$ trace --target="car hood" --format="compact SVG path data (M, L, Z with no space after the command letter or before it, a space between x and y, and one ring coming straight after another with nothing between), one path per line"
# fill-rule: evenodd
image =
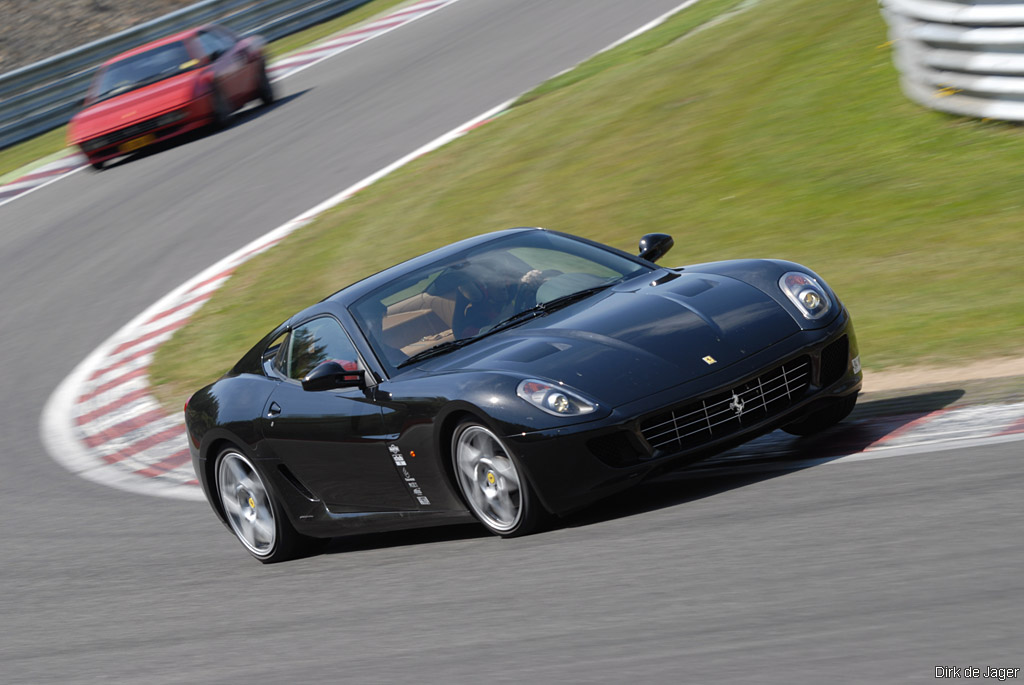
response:
M607 406L617 406L717 371L798 332L800 328L788 312L764 292L742 281L714 274L665 271L627 282L523 325L483 339L449 355L438 356L421 366L430 372L496 371L563 382Z
M85 140L153 117L185 105L193 99L196 72L187 72L116 96L90 106L75 115L71 123L71 137L74 142Z

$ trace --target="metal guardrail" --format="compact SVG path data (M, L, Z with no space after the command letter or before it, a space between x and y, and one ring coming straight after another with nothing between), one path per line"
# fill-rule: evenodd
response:
M240 33L257 33L271 41L339 15L366 3L371 0L204 0L180 10L36 63L0 75L0 149L65 124L79 107L92 76L100 63L129 49L188 28L215 21Z
M1011 121L1024 121L1024 2L1008 0L880 0L881 10L889 26L895 64L901 73L900 86L909 98L929 108L960 115Z

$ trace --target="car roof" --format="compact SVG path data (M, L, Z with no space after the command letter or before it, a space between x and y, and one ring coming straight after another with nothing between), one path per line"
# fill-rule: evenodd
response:
M146 52L154 48L171 43L185 40L194 36L201 30L209 28L208 24L200 27L195 27L133 48L103 62L101 66L106 66L132 56Z

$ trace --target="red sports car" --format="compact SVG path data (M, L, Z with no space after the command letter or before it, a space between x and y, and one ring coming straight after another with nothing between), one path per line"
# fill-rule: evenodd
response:
M208 125L224 126L234 110L257 98L269 105L275 96L266 72L264 51L265 41L258 36L240 37L224 27L208 25L152 42L124 53L106 62L99 68L87 93L83 109L72 118L68 131L68 144L80 146L94 168L100 169L107 160L134 152L153 143Z

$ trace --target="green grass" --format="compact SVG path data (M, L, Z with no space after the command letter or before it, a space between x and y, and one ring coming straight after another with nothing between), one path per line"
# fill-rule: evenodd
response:
M0 151L0 183L14 180L13 176L9 179L4 177L27 166L43 158L63 150L66 146L66 126L62 126L44 134L1 150Z
M271 61L370 18L409 0L375 0L336 18L282 38L269 44L267 50ZM62 126L37 137L0 150L0 179L7 175L42 158L65 149L66 145L66 126Z
M807 264L830 281L854 314L864 362L870 368L988 358L1022 353L1024 322L1024 203L1020 191L1024 165L1024 130L1016 126L951 117L922 109L901 96L877 5L859 0L765 0L709 29L687 35L697 22L737 7L735 0L705 0L654 31L529 94L508 114L389 176L244 266L194 319L159 350L150 372L159 398L176 411L187 394L223 373L264 333L291 314L360 277L455 239L509 226L538 225L574 233L633 250L641 234L659 231L675 235L676 247L662 262L674 264L753 256L787 258Z

